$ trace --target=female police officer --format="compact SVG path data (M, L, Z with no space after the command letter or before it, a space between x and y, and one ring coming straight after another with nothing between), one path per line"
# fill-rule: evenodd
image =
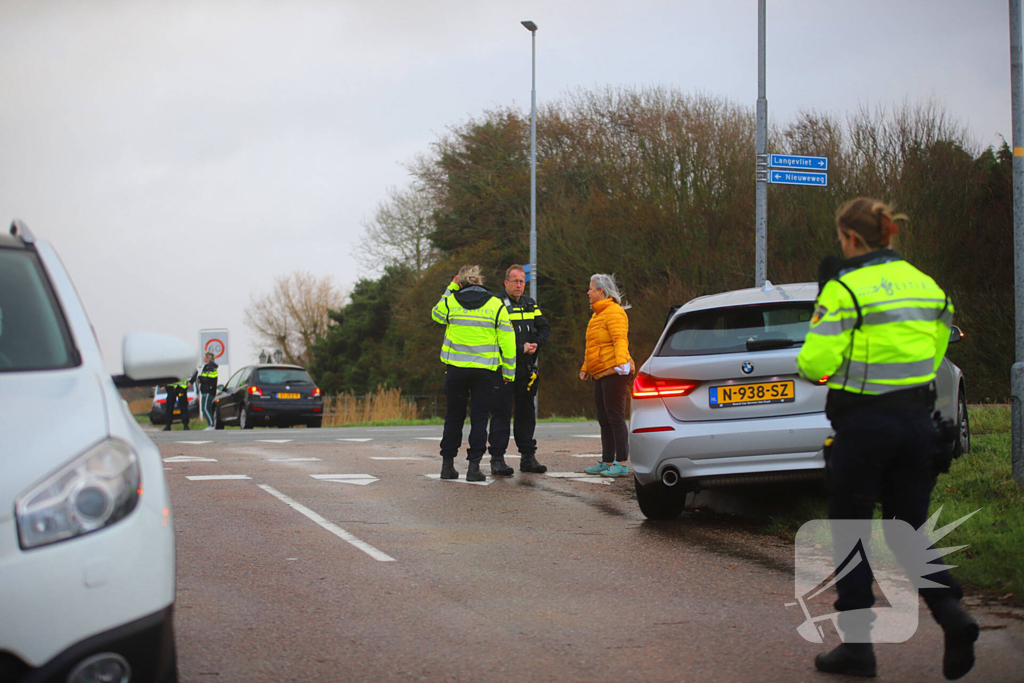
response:
M830 520L871 520L876 502L881 502L883 519L900 519L919 530L926 520L934 478L930 465L934 434L932 420L935 373L947 349L954 306L935 282L888 248L899 219L884 202L862 197L846 202L836 213L837 234L846 258L821 289L809 332L796 363L801 376L816 382L826 378L829 389L826 412L836 433L826 465ZM870 637L873 614L872 574L865 562L838 582L837 610L844 643L830 652L815 657L818 670L874 677L876 665ZM973 645L978 636L978 624L959 606L962 593L946 569L926 576L938 586L919 590L945 634L944 675L951 680L968 673L974 662Z

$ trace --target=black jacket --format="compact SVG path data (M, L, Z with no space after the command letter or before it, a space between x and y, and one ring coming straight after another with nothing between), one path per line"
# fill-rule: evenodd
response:
M504 291L499 298L506 307L516 334L517 356L517 371L536 368L539 351L548 340L550 336L550 327L534 300L525 294L519 297L518 301L514 300ZM526 343L535 343L539 346L535 354L525 354L522 347Z
M201 370L194 371L192 376L189 381L192 385L197 387L199 392L205 394L210 394L215 393L218 382L217 370L219 366L215 362L205 363ZM203 376L199 373L213 373L212 376Z

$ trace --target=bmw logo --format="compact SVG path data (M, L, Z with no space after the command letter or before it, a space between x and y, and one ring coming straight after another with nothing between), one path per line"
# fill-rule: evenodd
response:
M752 373L754 369L753 364L748 361L743 363L742 368L743 373L748 375Z

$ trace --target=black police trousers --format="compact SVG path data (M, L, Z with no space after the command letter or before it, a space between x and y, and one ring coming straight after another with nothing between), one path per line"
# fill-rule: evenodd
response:
M467 402L469 402L470 423L469 446L467 454L469 460L480 460L486 450L488 419L492 410L495 396L503 384L501 372L477 368L469 368L447 365L445 376L446 413L442 439L440 445L440 455L445 458L456 457L462 442L462 434L467 412Z
M928 408L901 410L867 404L846 409L831 421L836 432L826 467L826 479L829 495L828 509L830 519L872 519L876 503L881 502L883 519L900 519L919 530L927 519L931 492L935 482L931 469L934 429ZM863 562L838 582L835 606L837 612L870 608L875 601L871 586L873 577L868 563ZM946 569L924 577L943 586L919 589L920 594L929 606L950 598L960 599L963 592ZM900 558L901 548L890 546L896 558ZM844 558L835 557L837 567ZM941 558L932 563L943 564Z
M180 417L183 425L187 425L189 421L189 409L187 392L187 388L171 387L166 387L167 395L165 406L166 425L170 425L174 419L174 412L176 404L180 411Z
M520 455L532 456L536 454L536 441L534 437L536 425L536 415L534 399L536 395L536 371L532 369L522 375L517 375L515 381L502 386L496 395L490 419L489 450L491 456L503 457L508 449L511 430ZM510 423L514 410L514 422Z

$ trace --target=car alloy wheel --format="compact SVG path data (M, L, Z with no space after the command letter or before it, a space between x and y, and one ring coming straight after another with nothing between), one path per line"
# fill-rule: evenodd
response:
M243 429L252 429L253 426L248 416L247 409L243 406L240 411L239 420L240 427Z
M958 392L957 413L959 432L959 438L956 445L955 458L970 452L970 428L968 410L964 391L962 389Z

